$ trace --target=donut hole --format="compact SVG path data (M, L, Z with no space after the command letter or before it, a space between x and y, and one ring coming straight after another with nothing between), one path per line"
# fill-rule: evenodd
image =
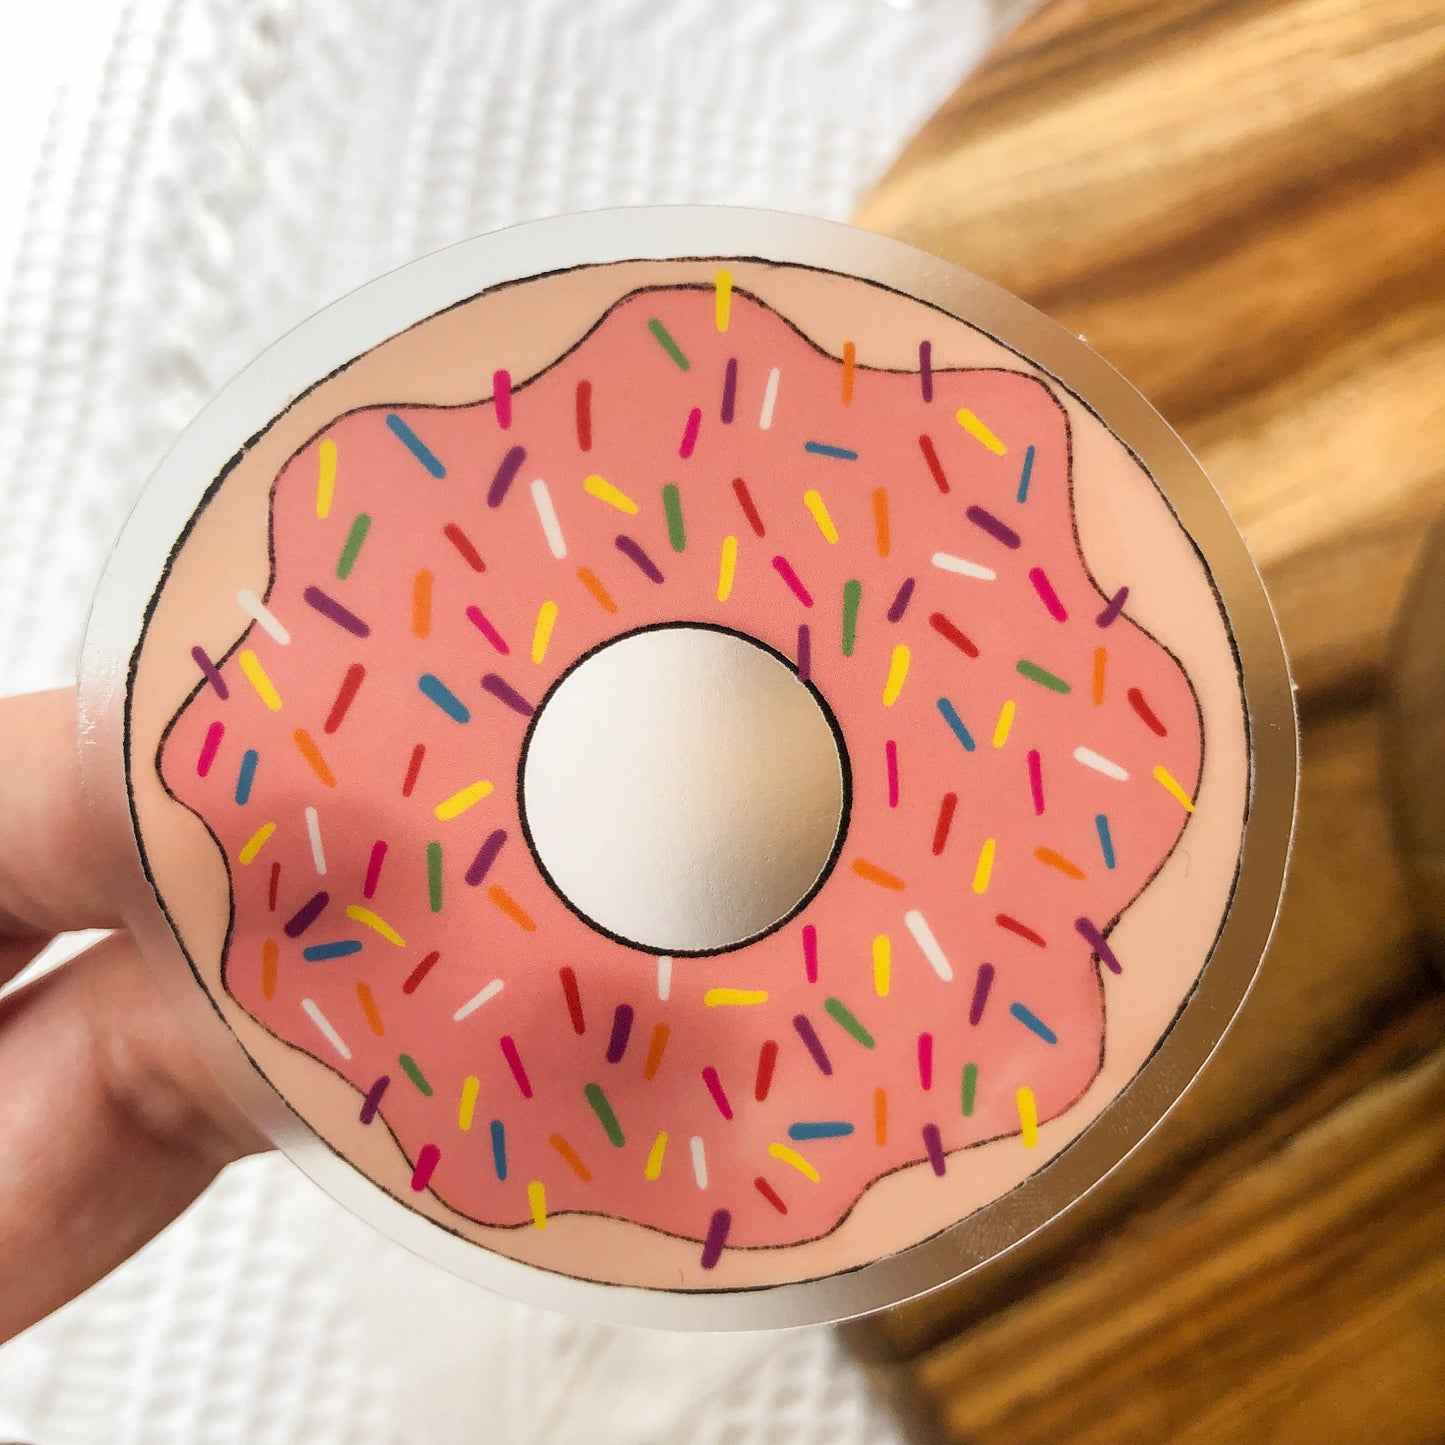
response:
M651 953L680 954L722 953L769 933L799 911L821 886L839 855L847 823L850 786L847 758L836 719L816 688L800 680L791 662L753 638L713 626L685 623L639 630L614 639L580 659L553 687L535 714L521 757L519 791L523 830L544 877L571 909L600 932Z

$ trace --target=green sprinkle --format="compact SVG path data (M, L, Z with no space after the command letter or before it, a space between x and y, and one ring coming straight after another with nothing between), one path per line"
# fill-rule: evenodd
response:
M978 1076L978 1067L976 1063L971 1062L964 1065L962 1073L962 1083L961 1100L962 1112L965 1117L973 1116Z
M690 363L660 319L652 318L647 325L655 338L678 367L685 372L690 369Z
M371 518L368 514L360 513L355 518L349 531L338 562L336 576L341 580L345 580L351 573L371 525Z
M601 1087L595 1083L589 1083L584 1090L585 1097L596 1114L610 1141L613 1145L620 1148L624 1146L625 1140L622 1130L614 1112Z
M875 1042L872 1036L862 1024L837 997L829 997L824 1006L827 1013L858 1042L866 1048L871 1049L875 1047Z
M421 1094L426 1097L433 1097L434 1091L432 1087L413 1058L408 1054L403 1053L399 1057L399 1065Z
M435 913L441 912L443 904L442 883L442 850L440 842L433 841L427 844L427 860L429 895L431 911Z
M853 579L845 582L843 592L842 650L844 657L853 656L856 637L856 626L862 590L860 581Z
M1062 679L1027 660L1020 660L1016 665L1018 673L1024 677L1056 693L1067 694L1071 691L1070 685Z
M675 485L669 484L661 488L670 541L673 550L678 553L684 552L686 544L686 538L679 491Z

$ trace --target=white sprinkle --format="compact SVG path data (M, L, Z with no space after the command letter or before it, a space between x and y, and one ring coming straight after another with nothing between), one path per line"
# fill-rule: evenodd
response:
M531 492L544 534L552 554L558 560L566 559L567 551L565 540L545 480L538 478L531 483Z
M503 990L504 982L498 978L493 980L458 1009L453 1016L454 1022L460 1022L494 998Z
M314 866L318 875L326 875L327 868L319 824L319 817L315 807L309 805L305 810L306 823Z
M352 1052L316 1003L310 997L301 999L301 1007L327 1040L344 1060L352 1060Z
M770 371L764 394L759 420L759 429L766 430L771 428L780 379L780 369L774 366Z
M241 589L237 595L237 601L243 610L256 621L259 626L281 645L288 645L291 639L288 630L253 592L247 589Z
M670 995L672 979L673 959L668 956L659 956L658 961L658 996L661 1001L667 1001Z
M691 1136L690 1147L694 1174L697 1185L700 1189L706 1189L708 1184L707 1164L703 1141L700 1136Z
M985 581L996 580L997 575L994 569L942 552L934 554L932 560L933 564L942 570Z
M1087 748L1081 746L1075 749L1074 756L1078 762L1118 781L1128 781L1129 773L1120 765Z
M939 977L945 982L952 982L953 976L951 965L922 914L915 909L905 913L904 922L910 933Z

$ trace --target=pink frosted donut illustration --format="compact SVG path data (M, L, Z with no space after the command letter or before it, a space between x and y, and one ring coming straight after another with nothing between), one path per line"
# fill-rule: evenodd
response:
M216 1001L311 1076L331 1075L351 1103L310 1120L354 1160L398 1157L383 1186L421 1211L502 1251L593 1278L635 1278L631 1264L545 1252L568 1220L605 1220L627 1240L669 1238L674 1288L810 1277L851 1261L819 1252L884 1180L920 1199L967 1174L984 1147L1036 1168L1099 1112L1079 1109L1114 1050L1148 1052L1114 1015L1133 988L1160 991L1156 958L1124 947L1118 929L1190 828L1213 736L1197 678L1134 614L1128 577L1095 575L1075 513L1076 426L1057 386L1028 366L950 364L938 335L917 332L911 365L874 364L866 331L841 347L816 339L779 298L712 264L688 279L621 288L536 365L490 368L491 385L461 401L428 386L330 409L322 386L309 425L246 503L268 546L229 597L230 623L197 630L166 665L189 670L150 765L168 797L205 826L195 845L224 868L224 934L209 948ZM631 635L671 626L752 640L792 673L834 727L847 798L833 854L797 908L736 947L664 952L600 927L552 880L537 853L519 780L540 709L582 662ZM1195 974L1219 910L1189 928ZM921 1206L913 1239L938 1227Z

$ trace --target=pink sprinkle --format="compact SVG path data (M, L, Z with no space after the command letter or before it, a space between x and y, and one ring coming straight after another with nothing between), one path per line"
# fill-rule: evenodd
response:
M433 1144L426 1144L419 1152L411 1181L411 1188L416 1192L422 1192L426 1190L441 1156L439 1148Z
M808 608L814 605L813 599L786 558L778 554L772 560L772 565L796 597Z
M926 1091L931 1090L933 1067L933 1035L927 1031L919 1034L917 1048L918 1068L921 1087Z
M196 767L198 776L205 778L212 767L225 731L224 723L218 720L210 724L198 758Z
M500 1039L500 1047L523 1097L530 1099L533 1095L533 1090L517 1049L516 1044L512 1037L503 1035Z
M679 449L679 456L683 459L689 459L693 454L699 433L701 420L701 408L694 407L689 414Z
M806 975L808 983L816 983L818 976L818 957L817 934L815 926L808 924L802 928L802 937Z
M1068 614L1044 571L1040 568L1036 567L1029 570L1029 579L1052 617L1059 622L1068 621Z
M389 847L385 841L378 840L373 846L370 855L364 883L364 897L369 900L374 897L379 880L380 872Z
M511 380L509 372L503 368L495 371L493 377L494 401L497 420L500 428L506 430L510 428L512 417L512 403Z
M1028 769L1035 815L1040 816L1045 812L1041 760L1041 754L1036 750L1030 750L1028 754Z
M889 738L885 744L888 786L888 804L890 808L897 808L899 801L899 782L897 744L895 740Z
M466 610L467 617L487 639L500 654L507 655L510 650L507 644L493 625L475 605L469 605Z
M734 1116L732 1108L722 1086L719 1075L714 1067L708 1066L702 1070L702 1077L717 1107L725 1120L731 1121Z

